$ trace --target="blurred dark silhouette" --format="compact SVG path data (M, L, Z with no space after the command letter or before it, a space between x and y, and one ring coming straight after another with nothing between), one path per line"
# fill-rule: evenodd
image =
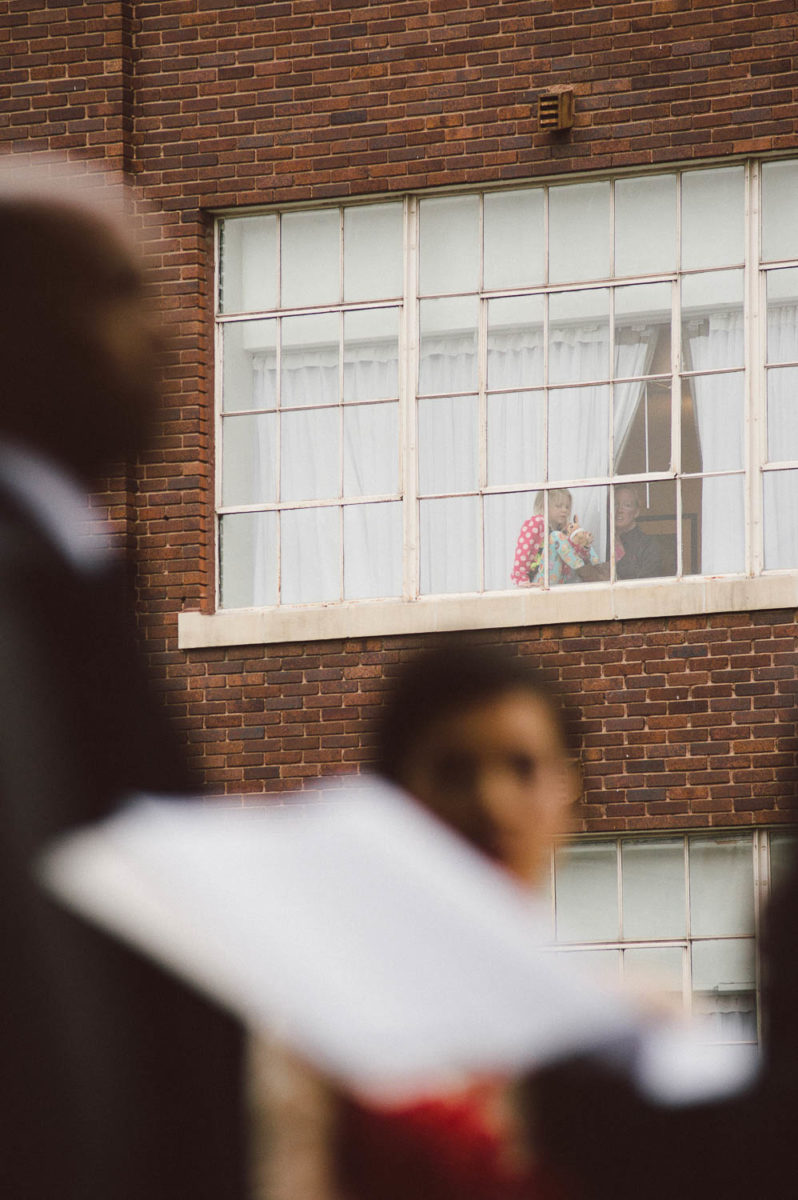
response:
M4 968L0 1087L4 1122L0 1183L4 1196L80 1200L234 1200L243 1195L241 1036L235 1023L144 960L55 906L36 885L30 867L43 843L60 832L108 813L132 790L185 793L191 785L179 749L149 686L136 647L124 565L97 533L90 534L86 489L110 465L135 456L145 444L159 398L161 339L135 254L121 219L120 192L108 179L14 157L0 165L0 347L6 392L0 415L0 884L0 941Z

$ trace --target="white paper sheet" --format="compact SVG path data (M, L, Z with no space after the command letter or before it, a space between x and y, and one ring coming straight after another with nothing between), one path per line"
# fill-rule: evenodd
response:
M251 1025L270 1027L303 1056L352 1087L366 1092L399 1093L432 1086L453 1072L514 1072L620 1039L644 1037L643 1024L626 998L583 978L563 957L545 949L547 937L533 900L511 880L397 791L373 780L365 787L337 788L319 800L257 810L141 797L106 822L64 837L41 861L40 878L66 903L153 956L225 1004Z

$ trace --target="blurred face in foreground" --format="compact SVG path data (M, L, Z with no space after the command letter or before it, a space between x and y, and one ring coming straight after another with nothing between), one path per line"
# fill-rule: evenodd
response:
M420 802L521 881L530 885L538 882L545 867L552 838L563 829L568 810L577 795L578 779L547 701L522 689L512 690L448 716L435 723L407 761L402 783Z

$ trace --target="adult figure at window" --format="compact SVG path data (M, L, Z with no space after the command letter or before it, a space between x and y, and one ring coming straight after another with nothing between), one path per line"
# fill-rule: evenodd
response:
M622 580L656 577L662 574L662 561L659 547L655 539L644 532L637 524L641 507L639 495L636 488L629 485L623 485L615 488L614 507L614 525L616 544L624 551L616 559L616 577Z
M100 530L85 532L90 523L89 490L116 462L129 461L143 448L158 405L161 338L126 228L106 205L119 197L109 179L68 174L64 165L33 166L15 156L0 169L0 349L6 389L0 419L0 942L4 967L0 1091L4 1123L0 1167L3 1196L74 1200L238 1200L243 1194L241 1038L236 1024L162 971L54 904L36 884L32 867L43 844L70 827L104 817L131 791L186 793L191 784L179 747L147 680L137 651L125 569Z

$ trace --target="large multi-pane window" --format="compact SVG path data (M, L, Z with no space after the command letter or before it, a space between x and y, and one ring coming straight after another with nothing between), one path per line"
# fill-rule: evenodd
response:
M657 579L754 575L798 567L798 161L772 161L701 168L223 217L218 224L218 491L220 604L224 608L318 605L379 599L409 600Z
M576 957L587 970L610 974L671 998L703 1024L708 1040L726 1042L756 1042L759 1035L758 997L760 976L757 939L763 905L787 873L796 849L796 834L789 829L570 840L554 851L549 889L554 932L560 951Z

